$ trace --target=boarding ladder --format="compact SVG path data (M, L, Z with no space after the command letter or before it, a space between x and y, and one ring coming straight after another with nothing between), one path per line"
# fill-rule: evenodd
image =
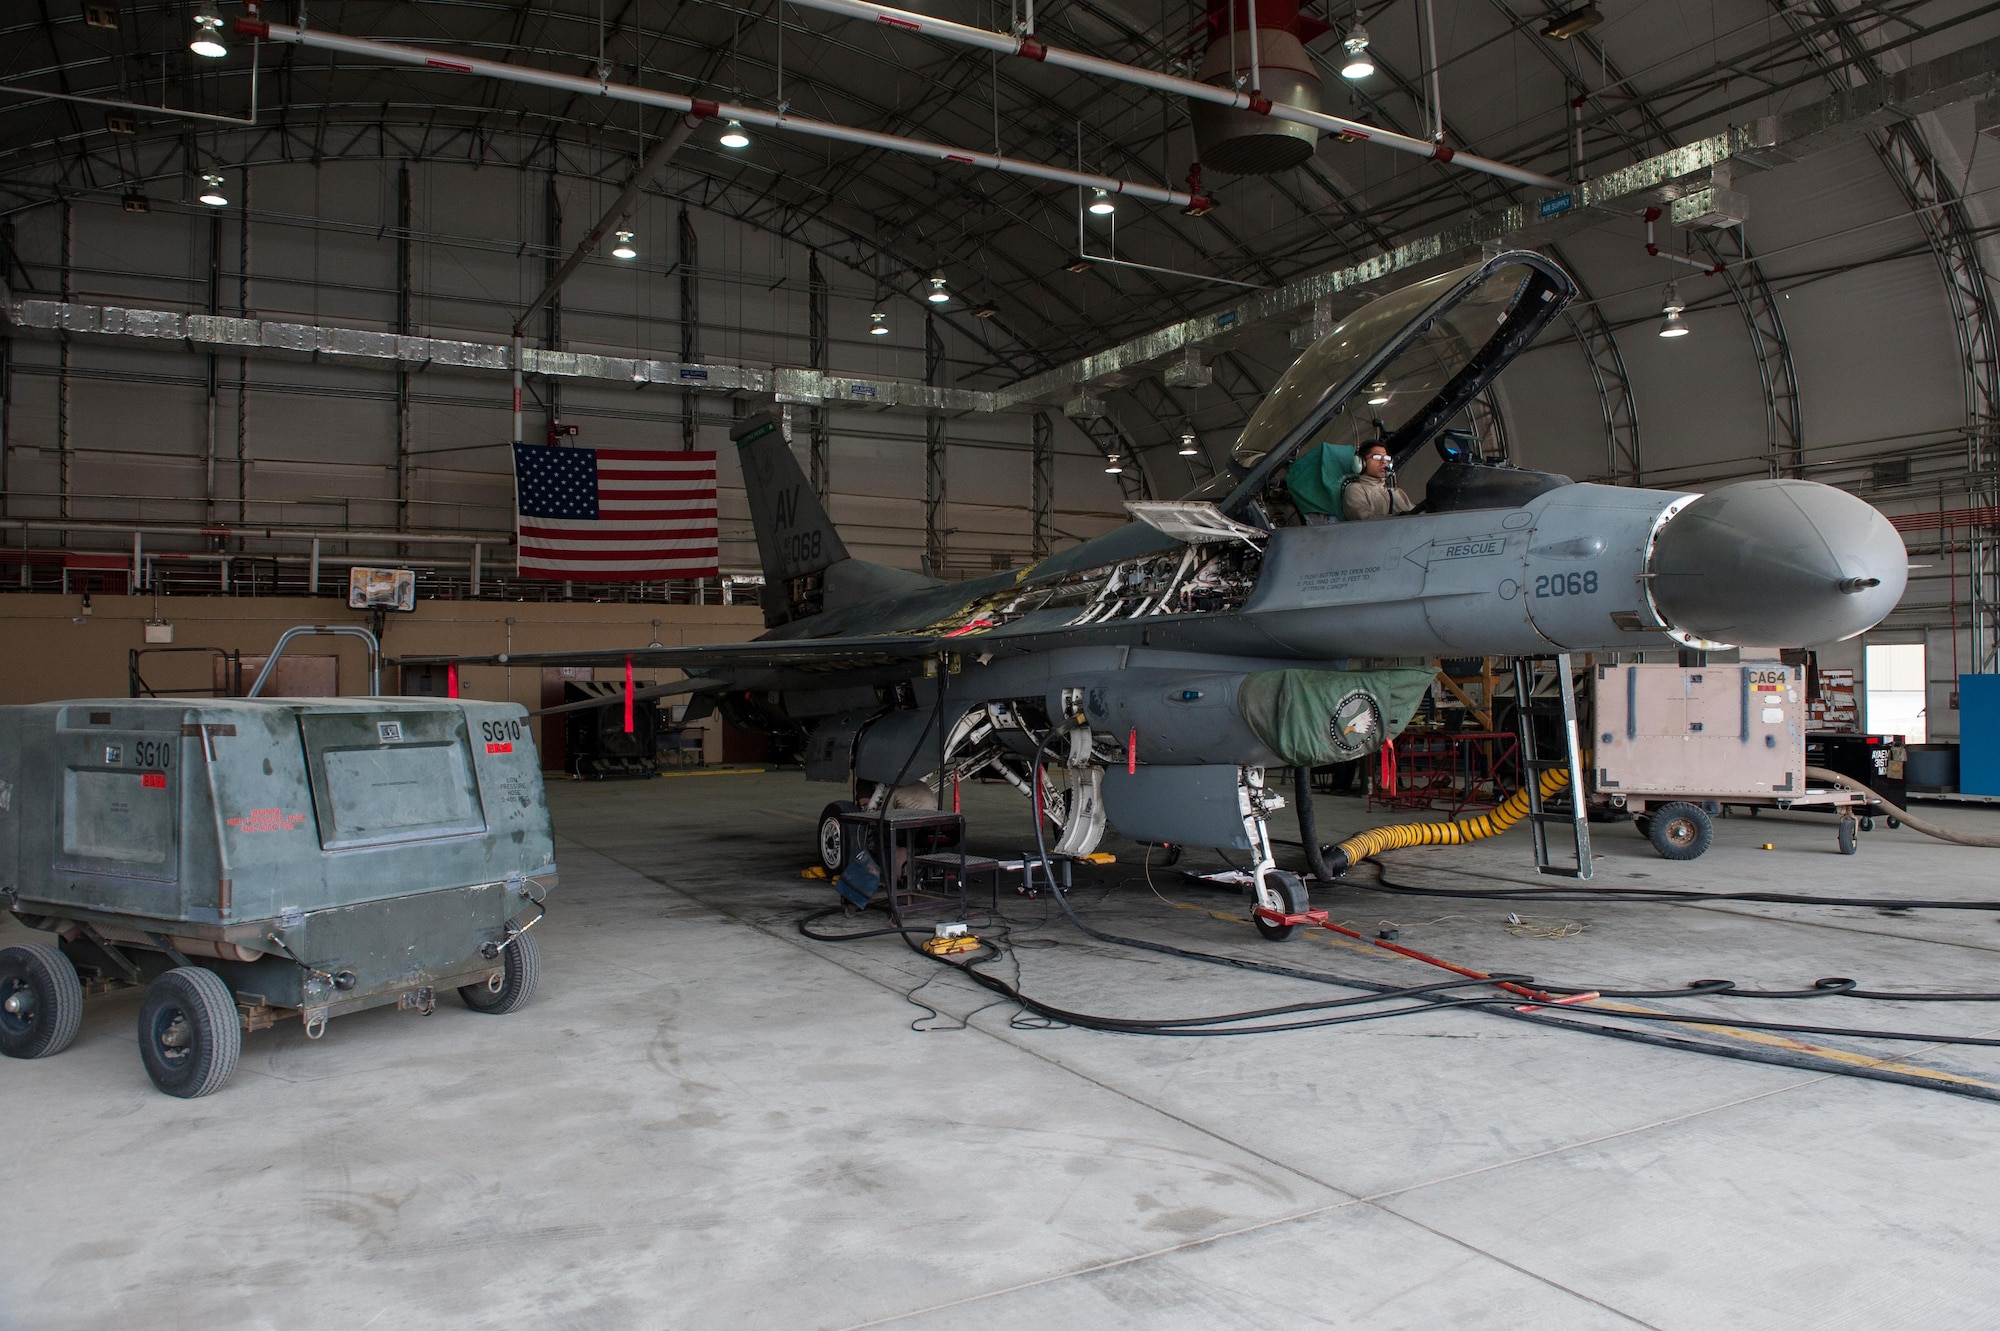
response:
M1576 700L1569 653L1548 657L1518 657L1513 666L1524 785L1530 801L1527 817L1532 832L1538 873L1586 880L1593 876ZM1541 792L1541 777L1547 771L1568 771L1569 785L1557 798L1567 803L1567 809L1548 810ZM1551 828L1567 828L1568 837ZM1550 753L1551 741L1558 747Z

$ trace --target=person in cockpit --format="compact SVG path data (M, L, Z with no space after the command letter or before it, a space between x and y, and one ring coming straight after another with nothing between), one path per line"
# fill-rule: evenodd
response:
M1342 517L1348 521L1368 521L1410 512L1414 506L1408 497L1393 483L1391 453L1385 444L1377 442L1359 447L1357 460L1362 470L1344 485L1341 497Z

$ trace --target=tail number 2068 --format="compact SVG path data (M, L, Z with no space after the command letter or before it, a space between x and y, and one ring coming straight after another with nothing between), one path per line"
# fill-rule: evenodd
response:
M1533 594L1537 597L1560 597L1595 594L1599 588L1599 579L1596 570L1589 571L1536 575Z

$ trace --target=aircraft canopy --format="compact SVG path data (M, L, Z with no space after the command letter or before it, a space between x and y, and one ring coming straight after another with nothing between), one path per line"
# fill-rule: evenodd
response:
M1531 287L1536 269L1519 262L1501 264L1412 338L1409 327L1431 306L1481 271L1477 263L1412 284L1365 305L1313 344L1285 373L1248 422L1231 454L1239 470L1255 465L1315 408L1331 387L1342 384L1391 345L1408 337L1407 345L1371 375L1347 388L1343 410L1327 422L1314 442L1355 446L1392 436L1417 417L1501 332L1517 301Z

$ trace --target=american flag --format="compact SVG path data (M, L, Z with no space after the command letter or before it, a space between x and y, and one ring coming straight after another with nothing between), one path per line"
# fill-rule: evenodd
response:
M594 582L710 577L718 573L715 453L515 445L519 577Z

